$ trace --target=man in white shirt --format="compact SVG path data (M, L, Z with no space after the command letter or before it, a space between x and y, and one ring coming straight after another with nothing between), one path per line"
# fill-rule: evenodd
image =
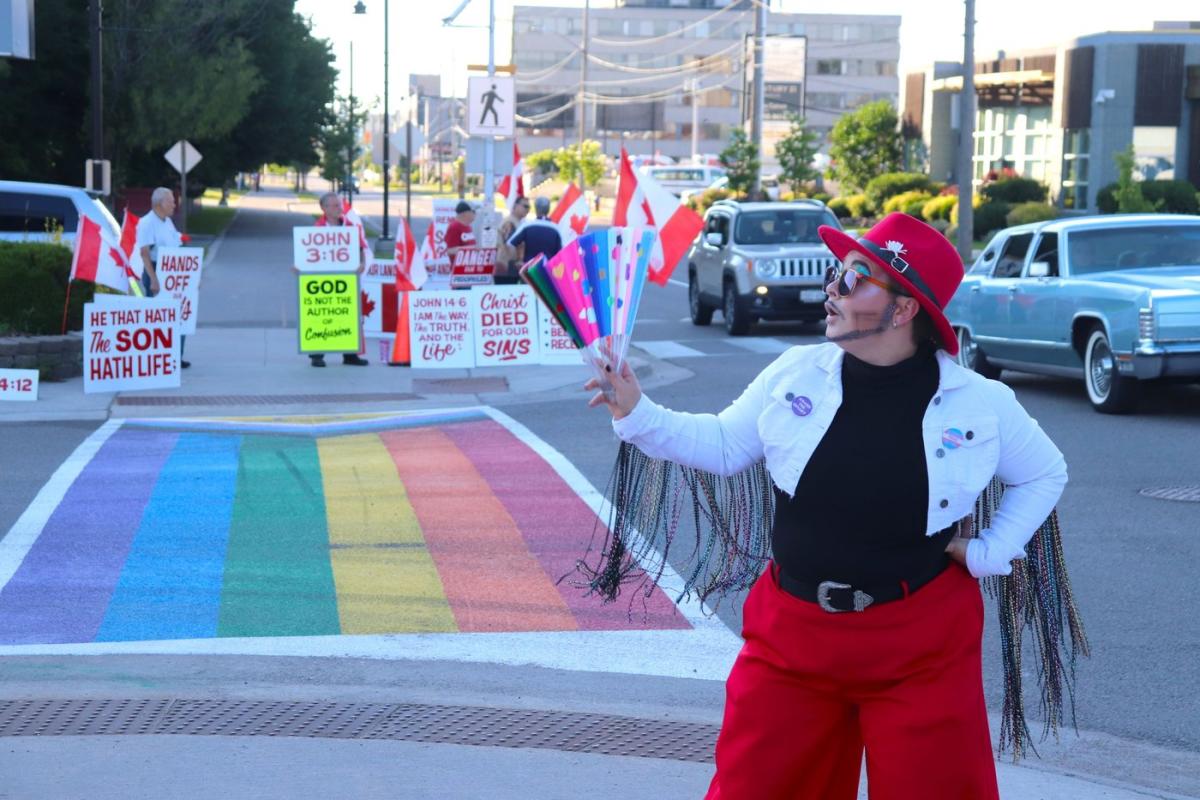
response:
M151 198L152 207L150 212L140 219L137 226L135 248L143 266L142 283L147 297L153 297L159 293L160 287L155 268L159 247L179 247L183 240L171 220L176 208L176 203L173 192L165 187L158 187L153 192ZM189 368L191 363L181 358L181 368ZM181 339L181 356L185 339Z

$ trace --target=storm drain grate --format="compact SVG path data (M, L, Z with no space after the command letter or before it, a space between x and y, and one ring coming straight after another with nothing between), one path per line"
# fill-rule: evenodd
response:
M704 763L711 762L718 727L705 724L559 711L462 706L183 699L80 699L72 700L0 700L0 736L146 735L150 734L293 737L392 740L491 747L546 749L617 756L630 756Z
M1150 498L1186 502L1200 502L1200 486L1178 486L1176 487L1166 487L1148 488L1140 490L1139 494Z
M147 396L143 395L119 396L116 403L122 406L214 406L227 405L240 406L263 405L291 405L325 403L355 403L408 401L421 399L418 395L411 393L361 393L355 394L254 395L217 395L211 396L199 395Z

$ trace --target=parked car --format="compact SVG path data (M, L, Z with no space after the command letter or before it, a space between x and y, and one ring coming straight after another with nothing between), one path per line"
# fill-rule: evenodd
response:
M687 203L691 198L700 195L709 190L726 188L729 183L728 175L722 175L706 187L698 189L688 189L680 193L680 199L682 203ZM763 175L760 183L769 200L776 201L780 199L781 189L778 177Z
M740 203L722 199L709 208L705 217L705 226L687 255L690 311L693 324L708 325L716 308L722 309L725 327L729 335L746 335L752 323L759 319L813 321L825 318L824 272L838 262L816 233L821 224L842 229L835 215L820 201Z
M119 238L119 225L108 209L82 188L62 185L0 180L0 240L13 241L51 241L60 229L64 245L73 246L80 215L90 218L115 237Z
M674 166L650 166L642 168L642 172L657 181L662 187L678 196L686 190L706 189L718 178L724 175L725 171L722 167L673 165Z
M960 363L988 377L998 377L1002 369L1083 378L1090 403L1101 413L1122 413L1135 409L1142 381L1161 379L1200 380L1200 216L1139 214L1081 217L1017 226L997 232L973 265L945 312L959 336Z

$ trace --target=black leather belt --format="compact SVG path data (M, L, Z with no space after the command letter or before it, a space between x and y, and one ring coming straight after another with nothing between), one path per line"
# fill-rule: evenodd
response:
M944 571L951 562L947 555L937 560L921 573L906 579L867 587L855 587L848 584L831 581L811 582L796 578L786 573L778 565L772 564L779 588L800 599L817 604L824 610L831 613L852 611L860 612L869 606L905 598L930 582Z

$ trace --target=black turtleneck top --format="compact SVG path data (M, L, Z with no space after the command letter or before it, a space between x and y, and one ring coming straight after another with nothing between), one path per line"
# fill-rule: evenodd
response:
M949 533L927 537L928 477L922 434L923 416L938 386L939 371L934 348L922 347L914 357L887 367L873 366L846 353L842 369L843 400L828 430L808 462L792 499L775 487L776 506L772 537L774 559L792 577L814 583L831 579L864 588L902 580L927 572L933 562L944 562Z

